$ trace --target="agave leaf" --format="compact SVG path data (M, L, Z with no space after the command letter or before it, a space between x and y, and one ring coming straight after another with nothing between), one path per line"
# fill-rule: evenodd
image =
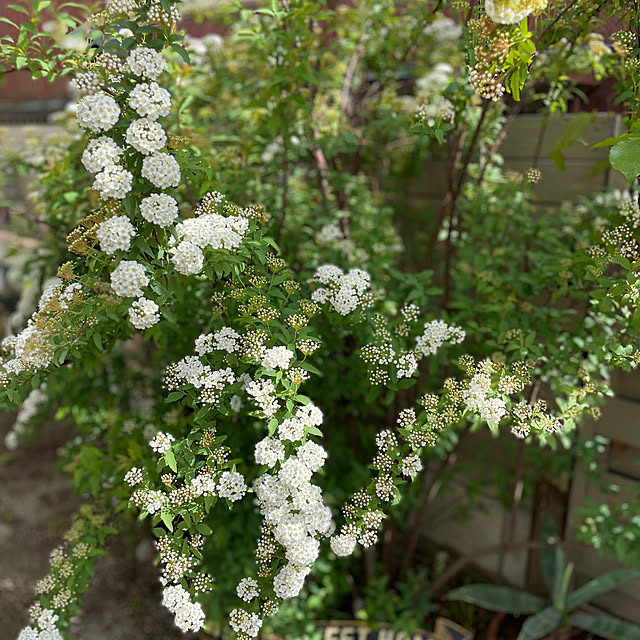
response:
M590 581L569 595L567 602L567 609L571 610L583 603L611 590L627 580L640 577L640 570L628 568L609 572L598 577Z
M502 586L489 584L472 584L455 589L447 594L447 599L461 600L492 611L507 612L514 614L529 614L538 612L547 604L543 599L525 592Z
M615 638L615 640L640 640L640 627L636 625L608 616L597 616L580 613L576 613L569 616L569 621L572 625L588 632L608 638Z
M551 606L544 609L535 615L526 620L516 640L538 640L544 637L559 626L561 622L563 613Z

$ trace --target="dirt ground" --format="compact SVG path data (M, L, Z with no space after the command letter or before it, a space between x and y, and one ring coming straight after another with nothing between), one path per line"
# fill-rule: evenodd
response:
M0 639L13 640L28 622L27 609L35 600L33 588L37 580L46 575L50 550L59 544L76 508L80 503L67 482L64 473L54 468L57 448L65 441L65 430L58 423L44 426L37 442L29 447L10 452L3 447L4 436L12 423L13 416L0 411L0 550ZM195 636L182 634L174 625L171 614L160 605L161 587L153 560L154 553L150 539L134 544L114 535L109 546L110 555L98 561L95 578L85 599L82 613L74 622L71 632L77 640L188 640Z

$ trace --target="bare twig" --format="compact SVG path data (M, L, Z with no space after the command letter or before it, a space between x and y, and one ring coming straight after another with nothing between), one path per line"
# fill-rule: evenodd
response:
M469 564L484 556L493 555L500 553L512 552L521 550L540 549L552 546L558 546L557 541L550 542L533 541L530 540L508 545L501 544L480 549L465 555L457 560L432 583L431 588L432 595L437 593L452 579Z
M281 206L281 214L278 228L276 236L276 243L279 243L281 238L283 228L287 212L288 198L288 151L286 135L283 138L283 149L281 166L282 168L282 179L283 183L282 187Z
M399 575L400 579L405 579L412 562L420 537L423 532L424 521L430 504L438 494L444 474L454 464L457 457L455 447L442 461L431 477L424 475L420 501L416 510L402 560Z

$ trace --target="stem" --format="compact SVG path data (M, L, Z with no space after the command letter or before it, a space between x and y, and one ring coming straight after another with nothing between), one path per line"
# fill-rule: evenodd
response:
M517 512L520 506L522 500L523 486L523 461L526 444L525 440L521 439L518 444L515 466L515 478L509 517L509 525L506 537L506 544L511 545L514 543L517 520ZM540 382L536 381L532 387L528 403L531 407L536 401L540 387ZM498 566L498 574L502 574L504 568L505 552L500 554Z
M445 473L455 462L457 456L455 447L440 464L431 478L425 474L423 478L423 486L421 492L421 498L415 514L399 572L399 579L404 580L412 563L417 546L421 535L423 531L423 527L429 505L437 495L440 488L442 479Z
M542 38L547 34L549 30L553 28L557 23L579 0L572 0L556 17L537 37L535 41L536 46Z
M287 211L288 199L288 162L287 131L283 137L283 148L281 168L282 168L282 178L283 182L281 202L281 215L276 236L276 243L279 244Z

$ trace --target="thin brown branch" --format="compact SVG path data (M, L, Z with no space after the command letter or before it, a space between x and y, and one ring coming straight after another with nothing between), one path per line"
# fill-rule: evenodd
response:
M509 545L496 545L476 550L461 557L457 560L432 583L431 588L431 595L436 594L451 580L468 565L480 558L484 556L494 555L500 553L512 552L521 550L540 549L552 546L558 546L557 542L549 542L533 541L529 540Z
M351 103L351 91L356 70L361 56L364 49L364 42L360 42L352 54L346 71L341 94L340 105L340 119L342 119L343 115L348 115Z
M536 46L540 41L558 22L573 6L577 4L581 0L572 0L556 17L535 39Z
M522 500L523 488L523 468L524 454L526 447L526 441L523 439L519 441L516 457L514 486L509 514L509 525L506 534L506 544L510 545L514 543L517 521L517 514ZM529 397L528 403L531 407L536 402L541 385L540 381L536 381L533 385ZM504 567L505 554L501 553L498 564L498 573L501 575Z
M518 102L510 112L500 132L496 137L490 149L482 166L478 177L476 180L476 185L481 185L487 169L491 163L491 160L502 143L511 124L522 108L522 103Z
M283 136L283 146L282 161L281 165L282 169L282 179L283 183L282 187L281 206L281 214L278 228L276 236L276 243L280 243L280 241L287 212L288 200L288 168L287 145L286 136Z
M411 527L411 531L407 540L403 557L401 563L399 574L400 580L405 579L411 566L420 537L423 532L423 528L429 505L436 497L440 489L443 477L447 470L454 464L457 456L455 447L442 461L432 476L424 475L420 501L415 513Z

